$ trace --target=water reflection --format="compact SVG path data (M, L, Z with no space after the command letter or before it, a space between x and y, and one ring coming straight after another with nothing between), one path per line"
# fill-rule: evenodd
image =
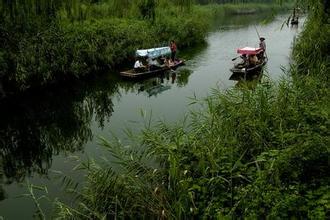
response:
M294 24L291 24L290 28L292 29L290 30L298 30L298 23Z
M221 13L216 16L217 18L215 19L213 25L212 23L213 30L217 30L219 29L221 30L236 29L240 28L245 27L248 25L255 24L259 24L261 23L266 24L273 21L275 15L263 12L259 13L247 14L243 16L241 15L236 15L230 16L230 19L228 19L227 15Z
M261 71L257 74L254 74L253 76L249 78L244 80L245 79L239 79L235 85L236 88L250 89L254 89L261 81L263 77L263 71Z
M164 82L164 78L160 77L155 78L155 79L147 81L149 83L145 83L139 87L138 92L139 93L146 93L149 97L154 96L158 96L156 95L171 88L171 86ZM174 75L175 75L175 73L171 73Z
M78 82L73 85L55 89L45 92L33 92L20 96L2 100L0 104L0 184L10 184L14 182L22 182L28 177L35 173L46 176L52 164L52 157L60 153L64 153L82 151L85 144L93 139L93 135L91 124L95 121L99 128L103 128L110 119L114 110L114 105L112 99L115 94L120 97L119 88L124 88L128 91L133 91L137 94L144 93L149 96L157 96L158 94L171 88L172 85L183 86L187 84L191 71L183 69L173 72L168 72L162 75L139 82L122 82L117 79L112 79L105 76L87 82ZM0 199L5 199L4 190L0 188Z
M52 159L53 155L57 155L61 152L73 152L83 150L83 146L87 141L92 140L91 122L93 121L93 115L100 127L104 126L104 121L108 119L112 115L113 109L112 96L118 89L117 84L107 80L105 83L81 83L68 87L45 92L32 92L19 97L11 97L11 99L2 100L0 104L0 184L7 184L24 181L26 177L31 176L34 172L47 177L48 171L52 164ZM4 191L0 188L0 199L4 199Z
M236 72L232 73L229 79L229 80L240 81L249 81L261 79L263 74L263 69L260 70L247 73Z
M188 80L190 75L192 71L188 69L179 69L175 71L170 71L158 76L152 79L144 81L138 90L138 93L142 93L145 92L149 97L154 96L158 96L156 95L171 88L171 84L175 84L179 87L182 87L188 84Z
M138 81L133 82L127 81L119 82L122 88L125 88L126 91L135 92L137 93L135 94L141 94L145 95L149 97L154 96L156 97L159 94L167 90L171 89L174 84L178 87L183 87L188 84L189 76L191 75L192 71L192 70L184 68L185 67L181 67L173 71L168 71L150 78L145 79Z

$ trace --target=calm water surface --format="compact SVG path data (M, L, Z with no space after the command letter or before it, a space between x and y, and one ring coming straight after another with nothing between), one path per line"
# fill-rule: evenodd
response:
M190 97L195 96L199 98L205 97L211 89L217 87L224 90L235 85L236 81L230 81L230 69L233 64L231 59L237 56L236 51L238 47L250 46L254 47L258 45L258 39L255 27L261 35L266 37L268 61L266 68L268 77L276 81L283 75L282 67L288 67L291 48L294 40L302 27L281 27L288 15L278 16L270 23L263 25L259 25L267 16L244 15L225 19L220 18L213 24L213 30L206 39L207 45L180 51L178 55L188 60L187 65L178 69L175 74L170 73L161 78L154 78L138 82L129 82L121 80L116 74L110 73L93 79L67 86L63 89L55 89L47 92L11 98L0 103L0 218L9 219L33 219L35 207L30 197L20 197L27 192L27 182L48 187L48 193L35 190L36 195L47 195L51 200L57 197L67 201L69 197L64 194L61 182L63 175L67 175L77 182L81 182L83 178L83 173L71 171L77 163L77 158L97 157L102 155L102 150L98 145L100 136L111 140L113 134L125 141L124 129L129 128L134 131L141 129L144 121L140 112L145 112L155 120L165 120L170 123L180 120L189 109ZM42 198L40 202L45 212L50 213L52 203Z

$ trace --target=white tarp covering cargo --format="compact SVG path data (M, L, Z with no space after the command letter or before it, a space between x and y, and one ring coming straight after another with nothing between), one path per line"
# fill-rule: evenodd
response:
M143 57L147 57L154 58L162 56L165 56L171 54L171 52L170 47L162 47L158 48L154 48L148 49L137 50L136 52L136 56Z

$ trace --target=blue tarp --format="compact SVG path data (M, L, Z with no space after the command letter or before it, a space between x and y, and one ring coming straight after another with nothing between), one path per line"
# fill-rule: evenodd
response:
M171 53L170 47L162 47L158 48L154 48L138 50L136 52L136 56L141 57L145 57L156 58L162 56L170 55Z

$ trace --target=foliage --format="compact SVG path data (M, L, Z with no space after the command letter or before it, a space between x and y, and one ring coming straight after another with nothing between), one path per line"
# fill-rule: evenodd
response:
M194 6L191 1L168 1L140 0L123 2L118 0L104 1L58 1L54 3L39 1L31 0L28 4L23 6L21 1L11 1L1 2L0 29L0 76L6 92L24 91L30 88L44 86L61 81L84 77L96 70L114 68L120 64L132 61L135 49L167 45L170 40L176 40L179 49L189 46L203 43L213 16L238 10L244 6L221 5L205 6ZM256 8L255 3L244 7L245 9ZM264 6L259 6L258 10L269 10Z
M179 48L203 41L207 27L207 19L199 19L206 16L197 12L195 17L185 13L183 17L177 17L165 12L158 16L155 23L155 8L153 12L142 9L156 3L149 1L139 1L138 6L142 11L140 19L136 19L136 11L132 10L133 15L122 19L123 14L113 14L113 7L103 8L106 3L91 5L87 3L59 6L53 12L53 20L43 19L44 14L37 14L27 11L18 4L9 5L2 18L0 29L1 46L0 55L1 75L7 86L11 85L16 90L25 90L31 87L36 87L45 85L74 77L84 77L89 73L101 68L112 68L128 59L132 60L135 49L158 46L172 39L178 40ZM22 10L22 16L15 16L11 23L12 11L12 6L14 11ZM179 13L174 6L169 5L169 11ZM115 1L111 4L120 4ZM23 15L29 16L23 18Z
M109 150L112 160L100 162L91 161L84 165L88 172L85 188L78 195L78 202L73 209L59 202L60 218L102 219L109 218L176 218L181 219L200 218L204 219L213 218L224 219L228 218L271 219L275 218L324 219L329 217L329 142L329 80L327 75L329 68L327 44L330 36L323 21L323 13L318 10L311 12L308 23L294 50L295 61L290 70L291 78L285 78L276 85L269 82L260 83L254 90L233 88L225 92L214 89L211 95L200 101L193 98L191 104L200 104L200 110L190 112L183 122L172 125L161 122L154 128L148 120L140 137L130 136L132 140L129 145L123 145L119 139L112 142L102 140L102 144ZM305 55L314 54L314 57Z

